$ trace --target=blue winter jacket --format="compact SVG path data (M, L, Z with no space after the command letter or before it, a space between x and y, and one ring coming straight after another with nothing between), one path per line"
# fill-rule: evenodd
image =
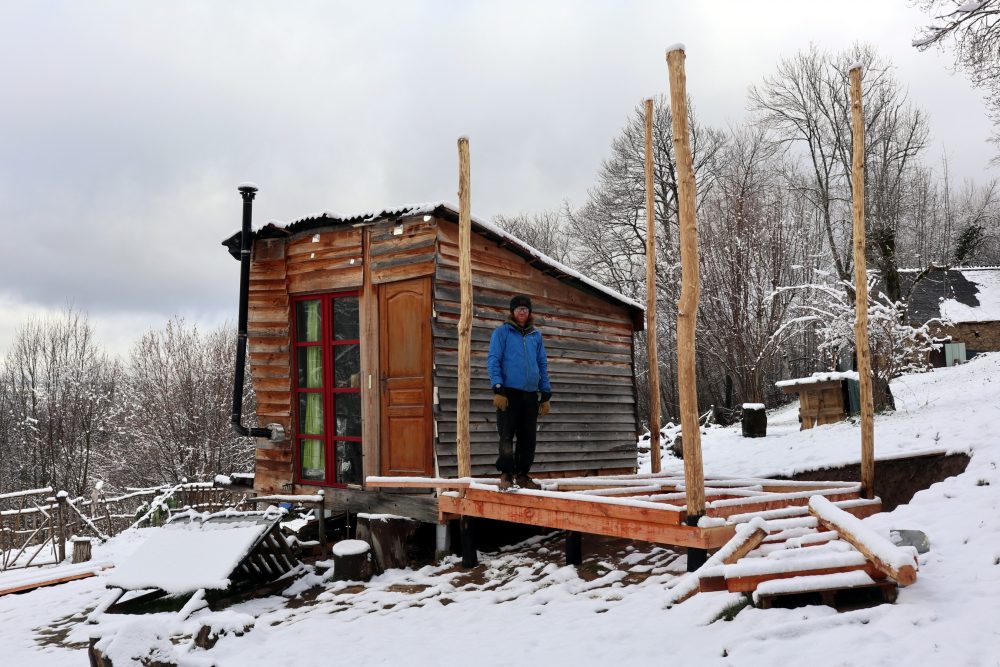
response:
M548 374L546 353L541 333L532 326L524 332L512 322L508 321L496 329L491 336L487 364L491 385L497 385L529 392L539 391L551 394L551 386Z

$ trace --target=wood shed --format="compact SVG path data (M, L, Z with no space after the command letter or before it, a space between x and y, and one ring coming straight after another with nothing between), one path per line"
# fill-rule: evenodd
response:
M248 338L250 371L257 398L258 423L280 423L287 436L283 442L257 439L255 488L262 492L308 492L322 486L333 502L356 510L422 514L409 500L387 499L385 492L363 489L366 476L456 476L457 323L459 318L458 211L451 205L438 202L346 217L323 213L280 224L271 223L253 233L248 296ZM491 331L507 318L510 296L520 292L533 298L535 323L545 338L554 395L552 412L539 422L535 475L550 477L633 472L636 462L637 417L633 365L633 333L643 327L643 308L637 303L577 273L494 226L474 219L471 250L474 309L470 422L473 476L496 476L497 436L486 358ZM239 258L242 231L222 243Z

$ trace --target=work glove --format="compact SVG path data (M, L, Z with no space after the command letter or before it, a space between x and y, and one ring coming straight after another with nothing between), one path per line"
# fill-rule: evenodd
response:
M544 417L550 412L551 404L550 405L551 393L549 392L542 392L540 398L538 413L538 417Z
M502 386L496 384L493 388L494 393L493 402L494 408L500 411L505 411L508 407L508 399L504 394Z

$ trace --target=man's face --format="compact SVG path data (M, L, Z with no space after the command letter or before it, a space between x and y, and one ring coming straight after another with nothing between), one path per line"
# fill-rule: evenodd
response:
M520 307L515 308L513 312L514 318L517 324L522 327L525 325L531 314L531 312L528 308L523 306L518 306Z

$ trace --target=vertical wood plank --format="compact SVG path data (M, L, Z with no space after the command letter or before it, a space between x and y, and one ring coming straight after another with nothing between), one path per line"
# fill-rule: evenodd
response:
M667 53L671 100L673 141L678 172L680 245L682 270L682 284L678 310L677 338L678 342L678 383L682 429L687 506L688 515L694 516L703 514L705 509L703 468L697 405L695 343L697 313L700 289L697 228L695 212L696 200L696 188L690 144L686 98L685 51L676 47Z
M364 227L362 236L363 258L363 280L360 304L360 313L362 330L360 343L364 378L362 382L362 465L364 476L378 476L381 470L380 455L379 376L379 311L378 288L372 284L371 267L371 243L372 227Z
M647 292L646 313L649 401L649 418L651 457L651 472L656 473L661 471L660 424L660 395L657 351L656 318L655 228L653 178L653 100L648 98L645 102L645 176L647 227L646 246L646 286Z
M870 351L868 337L868 286L865 255L864 163L864 121L862 104L861 67L856 65L850 71L850 86L853 140L852 151L852 194L854 271L856 299L855 333L861 409L861 473L862 497L870 499L874 497L874 464L873 395Z
M458 327L459 342L458 359L457 444L458 472L460 477L471 477L471 454L469 430L472 297L470 246L471 242L470 175L469 143L467 137L460 137L458 141L459 159L459 202L460 210L459 233L460 265L460 317Z

